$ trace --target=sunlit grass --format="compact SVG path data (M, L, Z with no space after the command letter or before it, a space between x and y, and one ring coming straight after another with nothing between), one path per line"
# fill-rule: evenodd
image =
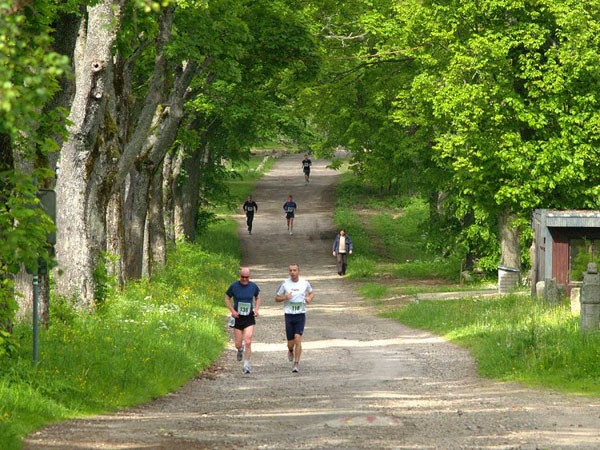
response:
M353 241L354 253L348 266L348 276L357 279L366 279L386 274L406 278L443 278L449 281L459 281L461 262L462 255L452 255L445 257L429 254L426 249L426 236L424 231L427 227L428 207L425 202L417 198L406 198L383 194L373 190L366 186L349 173L343 173L337 191L338 196L334 219L337 228L344 228Z
M177 252L171 253L168 267L157 273L153 282L141 281L128 285L122 293L114 293L95 313L66 313L67 306L57 301L61 309L51 311L51 327L41 332L39 364L34 368L31 362L30 330L27 325L19 325L15 332L24 335L20 354L3 362L5 369L0 377L0 441L4 448L20 448L19 440L26 433L48 422L85 414L91 414L141 403L163 395L176 389L214 361L224 348L226 337L223 323L226 312L222 299L224 290L237 271L238 263L236 256L208 253L198 244L179 243Z
M235 213L241 211L241 207L248 195L252 194L255 184L262 176L267 171L272 167L276 160L272 157L270 152L260 151L252 155L248 161L236 164L236 166L231 168L237 172L238 176L229 181L227 185L232 202L228 205L219 206L215 209L218 214L226 214Z
M379 299L388 294L390 289L386 287L379 284L373 283L365 283L357 288L357 291L364 297L372 299Z
M572 315L569 306L564 304L553 306L528 295L510 295L491 298L465 298L457 300L433 301L420 301L383 314L412 327L429 330L469 349L477 361L480 375L502 380L523 382L535 386L542 386L573 393L600 395L600 333L581 334L579 330L579 317Z

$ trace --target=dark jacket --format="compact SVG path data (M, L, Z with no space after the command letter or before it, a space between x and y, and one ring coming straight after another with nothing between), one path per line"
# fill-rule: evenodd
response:
M349 253L353 248L352 242L349 236L346 233L345 238L345 247L346 253ZM332 247L332 251L338 254L339 250L340 235L338 234L335 239Z

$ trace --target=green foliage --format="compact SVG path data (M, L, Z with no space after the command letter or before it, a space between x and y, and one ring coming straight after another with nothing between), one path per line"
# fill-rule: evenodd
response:
M423 301L410 304L400 309L385 313L385 316L393 318L413 327L427 329L469 348L477 360L480 373L484 376L510 381L517 381L577 393L600 395L600 385L597 374L600 369L599 354L600 334L581 334L579 330L579 318L571 314L569 305L552 306L529 296L510 295L497 297L492 299L470 298L440 302L436 301Z
M202 233L206 231L211 224L219 220L214 212L201 209L198 213L196 221L196 229L197 233Z
M275 162L274 158L270 156L270 152L254 151L247 161L232 164L232 170L236 175L234 179L233 177L227 182L227 186L231 201L227 206L229 212L239 211L247 196L252 194L253 187L256 182L266 171L270 169ZM258 203L263 199L256 199Z
M50 25L57 15L57 9L52 1L40 0L24 4L0 0L0 27L2 34L0 42L0 163L0 239L3 244L0 248L0 349L0 357L15 350L16 338L6 333L10 329L16 308L12 284L9 280L10 275L18 272L22 265L36 272L40 258L48 264L52 264L47 248L46 237L49 232L54 231L54 226L41 209L36 194L38 187L53 174L41 168L27 174L15 168L15 160L36 162L57 149L57 145L49 136L64 136L63 116L65 112L59 109L45 115L44 108L59 88L58 80L68 68L68 59L50 50L52 42Z
M585 238L575 242L571 242L571 272L569 276L570 280L575 281L582 281L588 265L590 263L597 263L599 250L598 246L600 242L595 239L589 239Z
M527 230L533 208L598 208L600 172L597 129L600 102L597 64L600 59L598 5L593 1L489 2L394 2L381 0L337 5L336 14L327 15L327 4L318 13L328 19L322 30L322 47L331 62L322 64L323 83L308 92L316 125L327 131L321 149L332 151L340 146L352 151L351 168L360 179L383 192L420 197L431 205L429 250L447 253L463 252L470 262L483 255L485 267L497 266L500 259L497 232L498 215L509 212L520 219L516 225ZM342 36L353 36L351 43Z
M43 141L44 134L37 134L42 107L58 89L57 79L68 69L68 59L50 50L51 41L50 24L58 12L50 1L35 1L31 7L21 9L11 6L12 2L0 1L0 27L3 31L3 39L0 45L0 66L4 68L0 73L0 134L12 136L12 140L24 139L30 142ZM31 153L34 148L23 145L23 151Z
M10 331L13 318L17 309L11 276L19 271L23 265L36 273L40 259L44 261L51 266L52 262L48 249L46 239L48 234L56 228L50 219L39 206L39 201L36 195L37 190L32 177L14 170L0 171L0 196L3 200L0 210L0 239L4 243L0 248L0 333L0 357L5 354L13 352L17 342L15 337L5 332ZM44 175L44 171L38 171L39 175Z

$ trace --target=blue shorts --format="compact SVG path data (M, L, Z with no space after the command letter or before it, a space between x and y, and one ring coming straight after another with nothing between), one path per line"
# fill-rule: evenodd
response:
M285 322L286 336L288 341L294 340L295 335L303 335L305 324L306 318L306 314L302 313L300 314L285 314Z

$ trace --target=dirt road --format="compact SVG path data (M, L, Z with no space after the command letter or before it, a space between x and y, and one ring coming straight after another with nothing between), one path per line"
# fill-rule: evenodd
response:
M253 279L262 289L263 305L255 333L252 374L244 376L231 344L214 371L208 372L175 393L141 407L107 415L57 424L33 434L26 440L26 449L439 449L600 449L600 400L579 398L525 388L516 384L497 383L477 378L474 362L467 352L432 335L380 318L353 292L351 282L337 275L330 249L335 233L332 222L333 196L336 174L321 161L314 161L310 184L305 185L299 155L282 158L257 186L254 195L259 206L252 235L246 233L243 217L239 216L245 265L251 266ZM300 374L292 373L286 350L281 306L274 302L275 289L287 275L287 264L298 261L302 275L312 282L317 294L308 312ZM299 204L293 237L287 233L282 206L290 192Z

